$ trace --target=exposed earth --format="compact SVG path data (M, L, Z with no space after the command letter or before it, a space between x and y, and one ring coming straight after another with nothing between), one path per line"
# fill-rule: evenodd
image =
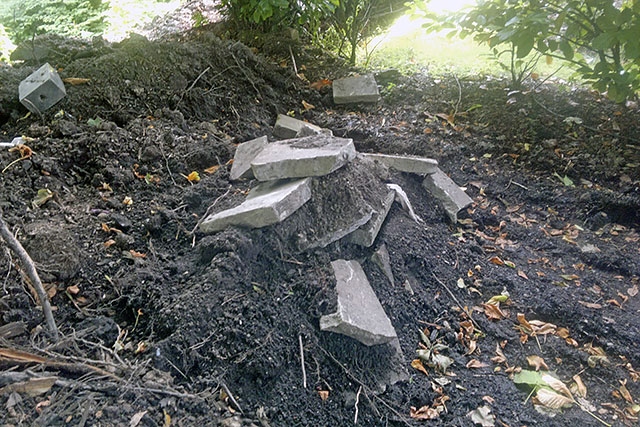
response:
M31 151L1 150L0 198L3 217L27 250L49 290L61 339L56 344L48 335L43 316L13 253L5 250L0 311L0 419L3 425L347 426L475 425L469 413L481 407L491 408L485 426L589 426L637 424L640 393L640 280L640 111L637 104L615 105L600 94L554 82L532 81L521 91L511 91L506 81L474 76L435 79L427 73L405 76L390 72L376 74L383 100L375 105L334 106L330 86L309 84L355 73L330 56L292 43L298 76L287 47L291 40L271 41L256 50L204 28L151 41L138 35L114 45L49 39L55 49L43 60L0 68L0 140L9 141L22 134ZM229 181L230 162L237 144L270 133L279 112L331 129L336 136L353 139L358 151L418 155L437 159L441 168L475 200L452 225L439 204L421 185L422 177L391 171L391 178L405 190L423 224L414 221L395 203L373 247L363 249L340 240L322 249L300 251L286 239L296 222L296 213L279 225L256 230L231 229L206 236L195 228L202 216L237 205L254 183ZM404 360L391 359L388 346L367 347L349 338L319 330L319 317L336 309L331 260L359 260L398 334ZM47 60L67 79L67 97L41 116L29 113L17 100L18 83ZM567 383L577 401L553 417L535 410L529 391L516 386L512 376L521 369L535 371L537 367ZM443 372L425 362L419 370L416 349L426 349L420 330L433 342L449 347L439 352L454 362ZM389 251L394 279L393 285L370 257L383 244ZM408 379L389 385L383 381L390 370L406 371ZM32 378L56 377L37 388ZM201 180L187 180L194 170Z

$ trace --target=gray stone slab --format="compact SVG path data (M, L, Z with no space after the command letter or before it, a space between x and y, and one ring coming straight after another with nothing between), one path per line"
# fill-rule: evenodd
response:
M472 204L473 200L452 180L442 171L439 168L435 173L428 175L423 182L423 186L435 197L442 203L449 218L455 224L457 221L457 215L460 210Z
M279 181L260 184L250 191L245 201L238 206L207 217L200 225L200 231L207 233L220 231L230 226L235 226L247 228L260 228L281 222L306 203L311 198L311 178L292 181Z
M356 157L356 151L352 140L321 134L312 136L275 142L267 145L254 159L251 164L254 176L261 181L266 181L279 179L324 176L338 169Z
M33 113L40 113L50 108L66 96L66 89L61 79L56 71L47 63L31 74L19 84L19 99L22 104Z
M375 77L371 74L364 75L339 79L333 81L333 98L335 104L362 103L375 103L381 100Z
M341 239L346 236L351 234L364 225L370 222L374 213L374 209L370 208L353 217L347 226L341 227L331 231L319 237L315 241L310 242L306 245L300 245L304 250L318 248L323 248L336 241ZM342 218L343 222L344 218Z
M258 138L239 144L236 149L233 162L230 173L230 180L249 179L253 179L254 177L251 167L251 163L256 156L261 152L268 143L266 135Z
M306 132L313 130L319 133L322 132L322 128L307 122L293 118L283 114L278 114L273 131L273 135L279 138L287 139L296 138L301 130L306 129Z
M438 163L436 160L428 158L413 156L392 155L380 154L365 153L364 156L369 159L380 162L390 168L393 168L401 172L405 172L423 175L435 173L438 168Z
M320 320L320 330L336 332L353 338L368 346L388 343L397 338L397 334L372 288L360 264L356 261L336 260L331 263L337 283L336 290L338 295L337 312L329 315L322 316Z
M379 249L375 251L371 258L374 263L380 268L388 279L391 285L395 285L395 282L392 270L390 258L386 245L382 244Z
M349 235L349 242L365 247L369 247L372 246L392 206L395 196L395 192L391 190L383 202L382 209L379 211L374 212L371 218L366 224L359 228Z

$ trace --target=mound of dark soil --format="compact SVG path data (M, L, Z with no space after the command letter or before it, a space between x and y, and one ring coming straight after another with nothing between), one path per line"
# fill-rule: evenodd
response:
M609 424L622 425L637 421L637 409L629 400L639 398L639 274L640 141L637 107L615 105L585 90L564 91L550 84L510 94L501 82L471 80L435 81L428 76L397 77L382 89L383 101L375 106L334 106L327 88L315 91L292 71L240 44L200 31L154 42L138 36L55 65L63 78L90 79L82 85L67 84L68 96L50 111L31 116L16 100L17 86L35 67L6 67L0 70L1 130L5 141L22 134L33 153L19 162L17 151L0 152L2 215L29 252L50 291L62 340L51 342L20 265L7 251L0 308L1 421L8 425L261 425L265 426L422 425L416 414L431 414L436 425L473 425L467 413L487 404L499 425L602 425L576 403L554 418L537 412L510 376L536 354L567 385L578 373L588 392L582 406ZM296 240L303 231L295 218L261 230L231 230L202 236L194 227L207 212L217 212L240 203L252 183L230 184L228 175L236 144L261 135L270 136L277 113L288 113L332 130L336 136L353 138L359 151L430 156L475 200L456 225L448 224L443 208L422 187L420 177L393 172L391 179L405 190L424 224L415 223L395 204L373 248L364 249L339 241L321 249L302 250ZM319 330L319 317L336 309L331 260L358 259L398 334L409 380L390 385L383 382L394 366L387 347L366 347L351 339ZM455 362L443 373L426 366L427 376L411 363L421 345L420 331L449 349L441 351ZM394 278L393 285L370 257L383 244L389 252ZM309 76L343 76L348 70L324 70L296 51ZM556 325L552 333L534 332L525 321ZM485 303L498 295L510 296L496 312ZM34 390L35 377L56 377L45 387ZM352 191L370 191L363 174ZM326 212L309 208L299 214L322 217ZM195 170L200 181L186 179Z

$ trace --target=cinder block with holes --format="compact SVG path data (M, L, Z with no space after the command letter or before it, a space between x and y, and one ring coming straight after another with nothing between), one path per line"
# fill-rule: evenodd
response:
M19 84L19 100L26 108L35 113L40 113L50 108L66 96L66 90L64 84L56 71L47 63L31 74Z

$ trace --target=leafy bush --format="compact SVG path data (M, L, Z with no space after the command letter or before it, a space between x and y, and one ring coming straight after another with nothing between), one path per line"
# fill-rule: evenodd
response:
M0 18L0 22L4 25L13 41L17 44L38 35L49 33L70 36L78 36L101 33L106 26L104 13L108 8L108 0L52 0L48 1L36 0L22 0L24 1L6 3Z
M611 0L553 0L549 1L535 0L479 0L475 7L443 17L435 16L428 11L428 5L422 0L416 0L416 11L429 19L428 31L452 29L451 34L463 37L471 35L478 42L486 43L494 49L504 45L513 51L515 61L521 61L533 51L547 57L547 61L557 58L572 65L579 75L599 91L606 91L611 99L621 101L637 95L640 85L640 3L634 0L615 2Z

